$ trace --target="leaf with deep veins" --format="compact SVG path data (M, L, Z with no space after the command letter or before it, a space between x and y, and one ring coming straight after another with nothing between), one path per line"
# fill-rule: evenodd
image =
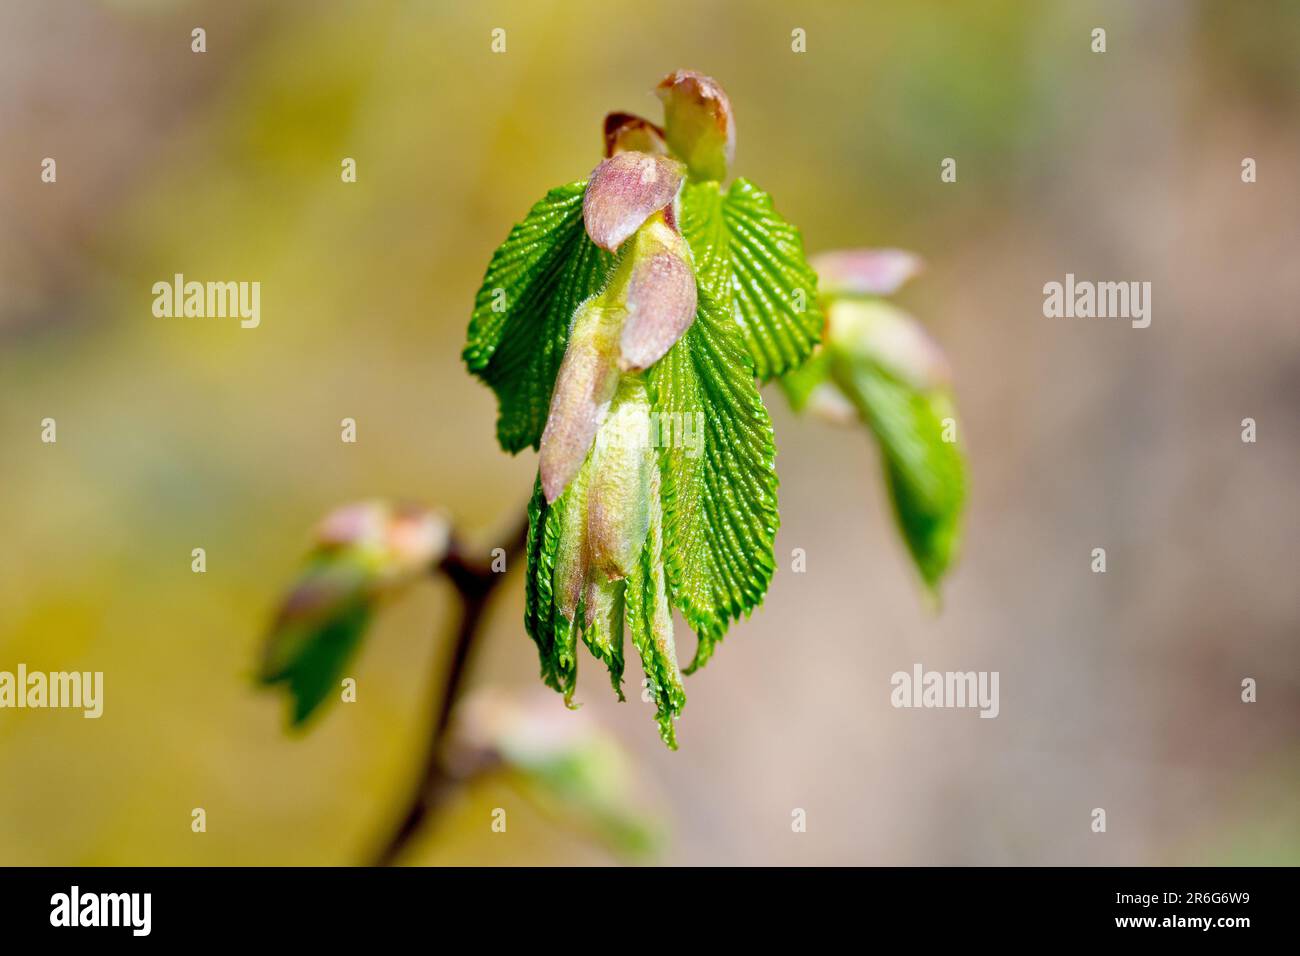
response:
M817 306L817 277L805 260L800 232L777 213L769 195L743 179L736 181L724 195L714 182L691 184L684 190L682 202L683 233L691 246L700 284L733 313L758 377L764 382L805 362L820 339L824 319Z
M550 191L513 230L494 254L475 302L463 357L471 373L483 379L495 392L499 402L498 439L505 450L513 453L538 444L544 428L556 375L565 351L571 324L578 306L602 290L615 259L589 240L582 221L582 199L586 183L578 182Z
M738 329L725 309L701 287L698 315L688 332L649 373L648 380L660 429L660 463L664 517L664 552L672 601L700 638L696 656L688 672L702 665L731 622L761 603L774 570L773 541L779 523L773 435Z
M674 721L681 713L685 700L672 632L672 620L664 572L663 536L664 531L658 493L651 497L652 512L646 543L633 571L625 585L625 614L632 641L639 654L649 690L656 705L656 715L662 740L672 749L677 748Z

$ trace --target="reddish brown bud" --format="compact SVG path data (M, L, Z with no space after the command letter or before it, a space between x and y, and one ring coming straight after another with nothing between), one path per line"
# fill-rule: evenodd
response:
M641 117L632 114L617 112L606 115L604 126L605 152L606 157L611 157L619 153L632 151L655 155L666 155L668 151L662 128Z
M627 315L621 337L621 367L625 370L643 370L654 364L675 344L694 320L697 303L695 278L689 263L679 254L665 250L654 253L634 266L627 294Z
M653 214L673 202L682 184L684 173L681 164L669 158L641 152L623 152L603 161L593 172L584 194L583 213L587 233L595 244L609 251L615 251Z
M656 90L665 107L665 136L670 149L687 164L691 176L696 179L723 180L734 158L735 144L735 124L729 99L714 79L694 71L678 70L661 81Z

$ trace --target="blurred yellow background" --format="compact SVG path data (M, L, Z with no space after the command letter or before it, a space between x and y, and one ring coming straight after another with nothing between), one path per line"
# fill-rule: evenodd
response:
M613 109L660 115L651 87L678 66L715 75L735 104L737 172L769 190L812 252L850 245L901 246L925 256L929 271L901 297L950 353L972 484L963 553L937 616L929 611L894 530L869 437L792 416L776 388L766 392L776 431L782 514L777 573L764 608L733 629L706 669L689 679L678 753L665 752L643 703L617 704L594 663L585 662L578 699L629 749L672 830L661 861L688 863L1300 863L1300 662L1297 601L1299 430L1300 6L1289 2L643 3L17 1L0 8L0 669L103 670L106 713L0 710L0 864L337 864L357 862L388 824L416 769L453 600L445 584L424 586L383 615L354 666L358 703L334 706L301 737L284 732L284 700L252 686L259 639L320 515L347 500L390 495L446 507L488 547L530 494L536 457L499 452L492 394L466 374L459 355L474 294L493 248L547 188L584 177L601 157L601 118ZM601 863L616 858L494 782L459 797L409 857L420 863ZM517 570L496 597L470 682L527 698L538 685ZM917 662L930 669L1001 671L1001 716L892 709L888 676ZM1043 318L1041 286L1065 276L1153 282L1153 324ZM261 281L261 325L152 316L152 284L186 278ZM495 806L512 808L507 834L488 827ZM1242 678L1259 680L1259 703L1240 703ZM939 183L942 158L958 159L958 182ZM57 184L40 182L41 158L57 158ZM1092 807L1107 808L1108 833L1090 832ZM339 441L341 418L357 419L358 443ZM1108 29L1108 52L1090 52L1093 27ZM44 417L57 419L58 444L40 443ZM340 182L342 158L357 159L358 183ZM1239 441L1245 416L1258 420L1258 443ZM790 573L791 549L807 551L807 574ZM1258 160L1259 182L1240 182L1245 156ZM207 833L191 833L191 808L206 808ZM1097 546L1109 552L1105 576L1088 570ZM190 572L192 548L207 549L207 573ZM792 808L807 810L807 833L791 833ZM207 53L190 52L193 27L206 29ZM792 29L806 30L807 53L791 52ZM489 49L495 27L506 29L506 53Z

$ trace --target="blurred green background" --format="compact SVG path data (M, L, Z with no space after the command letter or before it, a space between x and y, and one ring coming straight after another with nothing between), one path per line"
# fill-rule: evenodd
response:
M453 600L445 584L423 586L384 614L356 664L358 703L333 707L301 738L284 733L284 700L251 686L259 639L320 515L347 500L391 495L446 507L487 546L527 500L536 460L503 455L494 442L495 403L458 358L472 300L492 249L546 188L585 176L600 158L602 116L617 108L659 117L653 83L678 66L712 73L730 93L739 127L736 172L762 185L815 251L850 245L901 245L925 256L929 271L900 298L949 350L973 478L963 558L932 615L894 532L868 437L793 417L772 388L783 519L770 598L688 683L680 753L664 752L643 703L617 704L593 665L581 682L582 717L604 724L632 755L642 796L671 829L659 860L687 863L1300 863L1300 613L1295 599L1299 433L1300 5L1291 2L653 3L15 1L0 5L0 669L104 670L105 714L0 710L0 864L332 864L357 862L389 823L416 769ZM495 780L460 795L409 857L421 863L601 863L620 858ZM470 685L532 701L538 684L517 572L496 596ZM1001 717L890 708L889 675L918 661L930 669L1001 671ZM1042 285L1065 276L1153 282L1154 324L1042 318ZM261 327L245 331L232 319L155 319L150 286L174 275L262 282ZM1107 547L1108 574L1090 574L1090 551ZM958 183L939 183L939 161L958 159ZM358 420L358 444L338 440L342 417ZM1091 808L1107 808L1108 833L1090 833ZM1239 702L1245 676L1259 680L1259 703ZM507 834L490 832L496 806L511 809ZM40 443L42 418L58 420L58 444ZM39 182L43 157L58 159L57 184ZM1240 443L1243 417L1258 420L1258 444ZM1108 53L1089 51L1094 26L1108 29ZM1244 156L1258 160L1259 183L1240 182ZM341 158L357 159L358 183L340 182ZM207 574L190 572L193 547L207 549ZM807 551L807 574L790 573L791 549ZM206 808L207 833L191 833L191 808ZM791 833L791 809L807 810L807 833ZM190 52L193 27L207 30L207 53ZM792 29L806 30L807 53L791 52ZM506 29L506 53L490 52L495 27Z

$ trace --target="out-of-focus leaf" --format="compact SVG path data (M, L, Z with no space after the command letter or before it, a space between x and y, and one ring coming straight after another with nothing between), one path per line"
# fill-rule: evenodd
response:
M924 264L919 256L905 250L860 248L825 252L810 258L810 264L817 274L821 296L835 296L849 295L891 296L906 282L920 274Z
M482 690L457 707L451 764L461 777L480 772L499 772L546 815L596 837L612 852L636 861L647 857L662 847L667 830L661 815L647 795L654 785L638 773L635 763L614 738L586 713L566 713L535 697L521 704L499 693Z
M265 643L259 680L266 685L285 684L291 697L290 722L296 726L305 722L339 685L339 680L355 652L377 606L431 567L445 554L449 538L448 523L442 515L422 508L375 501L345 506L330 514L317 529L316 542L298 578L279 609Z
M956 438L955 414L946 387L946 367L926 345L925 333L906 314L883 303L841 300L830 306L830 353L832 376L875 435L881 447L887 484L900 530L925 583L933 590L955 558L959 542L959 521L966 490L965 466Z

